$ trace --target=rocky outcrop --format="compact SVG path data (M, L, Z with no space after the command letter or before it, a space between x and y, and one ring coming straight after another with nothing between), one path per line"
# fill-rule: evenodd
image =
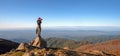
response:
M70 49L67 45L66 47L62 48L66 50L70 50Z
M29 43L29 45L34 46L40 48L45 48L47 43L46 42L45 40L39 37L36 37L34 40Z
M26 50L29 46L27 43L21 43L16 50Z
M26 52L21 56L35 56L33 52Z
M80 56L74 51L66 50L59 48L33 48L33 49L26 51L20 51L22 50L18 51L15 51L11 52L1 55L2 56L8 56L6 55L11 56L20 56L18 55L23 56Z
M34 40L30 41L30 43L29 44L25 43L21 43L17 49L18 50L26 50L24 49L28 48L28 46L33 47L42 48L46 48L47 46L47 44L45 40L41 38L41 21L43 20L39 17L37 21L36 34L36 38Z

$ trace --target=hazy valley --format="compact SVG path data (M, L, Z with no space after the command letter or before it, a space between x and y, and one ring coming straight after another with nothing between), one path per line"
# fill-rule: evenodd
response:
M113 27L57 27L55 28L46 28L48 29L44 28L46 29L43 28L42 33L42 37L45 39L53 37L58 38L62 38L78 41L88 41L94 43L100 42L112 39L115 39L120 37L120 31L118 26L118 28L116 27L117 28ZM19 29L15 30L0 30L0 38L8 39L16 42L27 42L31 40L35 37L35 29L25 29L27 30L23 29L25 30Z

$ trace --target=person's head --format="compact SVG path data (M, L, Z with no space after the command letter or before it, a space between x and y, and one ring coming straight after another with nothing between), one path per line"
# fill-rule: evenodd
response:
M37 24L40 24L42 20L43 19L39 17L37 21Z
M39 17L38 20L42 21L41 20L43 19Z

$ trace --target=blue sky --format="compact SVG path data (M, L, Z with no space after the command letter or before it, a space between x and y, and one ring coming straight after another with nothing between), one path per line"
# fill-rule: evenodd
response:
M42 26L44 27L61 26L120 26L120 0L0 0L0 29L20 28L34 28L36 25L36 21L38 17L44 18L43 19L43 21Z

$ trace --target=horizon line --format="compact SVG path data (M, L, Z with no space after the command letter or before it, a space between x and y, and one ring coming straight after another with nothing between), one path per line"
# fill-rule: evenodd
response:
M115 27L120 28L120 26L43 26L41 27L45 29L49 28L53 28L53 27L58 28L62 28L66 27L64 28L71 27L73 28L76 27L74 28L79 27L113 27L117 28ZM13 30L16 29L14 30L20 29L24 29L22 30L27 29L35 29L37 27L20 27L18 28L13 27L9 28L0 28L0 30Z

